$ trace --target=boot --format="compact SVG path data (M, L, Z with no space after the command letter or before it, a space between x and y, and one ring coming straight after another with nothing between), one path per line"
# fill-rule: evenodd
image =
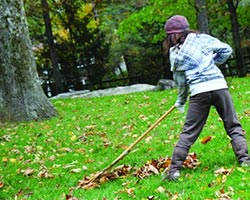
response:
M245 139L235 139L231 141L232 146L235 154L240 165L243 166L250 166L250 158L248 154L248 150L247 145Z
M179 179L180 175L180 172L181 171L177 170L173 173L174 172L166 174L163 178L163 180L173 181L177 181Z
M241 167L250 167L250 159L248 159L244 160L241 164L240 163Z
M183 148L176 146L173 154L171 163L169 172L163 177L163 180L173 181L177 181L180 176L180 169L181 169L186 158L188 154L188 151Z

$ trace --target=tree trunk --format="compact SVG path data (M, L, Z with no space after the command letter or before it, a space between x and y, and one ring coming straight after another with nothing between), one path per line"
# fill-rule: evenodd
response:
M196 14L197 12L196 16L197 14L198 29L200 32L209 34L208 21L206 5L205 4L205 0L195 0Z
M246 70L243 63L243 58L241 52L241 40L240 36L238 19L237 14L238 0L236 5L234 5L234 1L232 0L227 0L228 8L230 13L230 17L232 28L232 33L235 50L236 62L237 63L238 75L239 77L243 77L246 76Z
M56 115L57 113L52 105L45 95L40 84L37 72L33 53L31 49L32 45L29 36L28 28L22 0L11 0L13 1L0 0L1 9L0 12L0 86L0 122L16 122L46 119Z
M47 1L48 0L41 0L41 3L43 11L43 15L45 26L45 32L47 39L50 55L52 66L52 79L54 80L55 86L55 91L52 93L55 95L59 93L64 92L63 81L63 80L62 76L59 70L59 67L57 53L56 54L54 39L52 31L51 22L49 12L49 7Z

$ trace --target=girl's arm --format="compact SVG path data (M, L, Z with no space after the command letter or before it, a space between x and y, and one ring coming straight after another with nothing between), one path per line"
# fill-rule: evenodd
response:
M182 113L184 112L184 107L188 97L188 93L189 89L187 82L186 84L186 80L185 73L183 72L173 72L173 77L176 84L177 85L178 95L177 99L175 103L176 108Z

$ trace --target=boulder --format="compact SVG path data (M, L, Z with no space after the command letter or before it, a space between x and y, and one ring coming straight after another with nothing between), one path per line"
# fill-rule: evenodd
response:
M113 95L126 94L138 92L149 91L157 91L171 89L175 87L175 85L174 81L166 79L160 79L157 85L143 84L136 84L128 86L122 86L111 88L99 90L92 91L92 92L88 90L74 91L69 92L60 94L51 98L51 99L62 98L88 98L93 97L108 96Z
M160 79L158 82L156 87L155 90L164 90L171 89L176 87L175 82L173 80L165 79Z
M69 92L60 94L51 98L51 99L64 98L84 98L95 97L106 96L122 94L126 94L138 92L147 91L154 91L156 86L147 84L133 84L135 85L127 86L123 86L112 88L105 89L92 91L92 92L88 90L76 91Z
M147 91L152 91L154 90L156 86L147 84L133 84L135 85L127 86L123 86L112 88L104 89L102 90L98 90L91 92L79 95L75 95L71 97L73 98L78 97L84 98L82 97L91 97L108 96L113 95L126 94L138 92Z

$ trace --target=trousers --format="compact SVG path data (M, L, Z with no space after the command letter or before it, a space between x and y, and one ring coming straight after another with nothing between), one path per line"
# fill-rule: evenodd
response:
M170 167L170 173L181 169L184 162L188 154L189 149L199 136L207 120L211 106L214 106L216 110L221 118L223 122L225 130L228 135L231 139L231 143L235 154L239 163L242 163L244 160L249 159L248 151L245 137L243 133L242 127L238 119L236 114L231 96L228 89L221 89L219 90L211 91L198 94L190 97L189 107L187 113L186 118L182 132L173 152L172 159Z

